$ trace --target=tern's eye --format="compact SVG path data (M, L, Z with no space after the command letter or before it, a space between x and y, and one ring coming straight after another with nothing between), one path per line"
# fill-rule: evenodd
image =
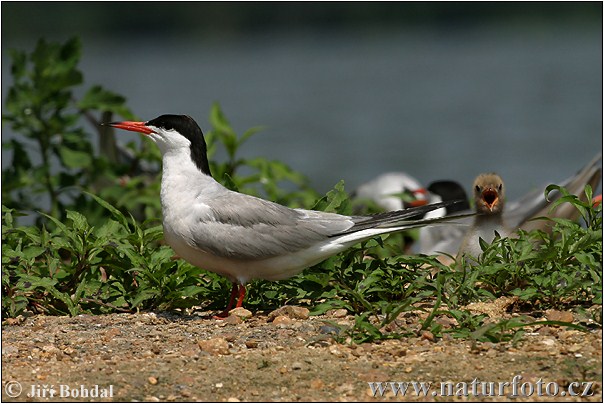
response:
M475 191L478 192L482 191L481 190L481 187L478 185L475 186Z
M501 191L502 189L502 184L499 184L498 186L498 190Z

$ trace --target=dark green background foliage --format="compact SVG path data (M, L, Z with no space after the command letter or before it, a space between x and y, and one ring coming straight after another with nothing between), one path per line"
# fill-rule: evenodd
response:
M83 84L83 74L77 69L83 47L77 38L63 44L40 41L32 53L12 50L12 85L5 104L3 122L21 136L2 143L12 154L12 164L2 172L2 318L28 313L63 314L129 312L137 310L179 310L187 308L221 309L226 303L230 286L228 280L175 258L172 250L162 242L159 199L161 154L147 139L118 146L111 128L98 125L115 119L136 119L122 96L95 85L85 90L79 99L74 94ZM488 301L504 296L517 296L520 306L536 312L550 308L569 309L582 312L594 304L602 304L602 210L567 194L556 203L572 203L582 214L584 225L556 218L551 235L538 231L520 233L517 239L497 239L490 245L483 245L484 253L477 267L460 271L440 263L433 257L404 255L400 236L394 235L367 241L288 280L277 282L255 281L249 285L246 306L253 310L268 310L284 304L308 305L316 315L338 307L357 315L354 327L346 328L332 324L336 336L358 342L398 336L423 330L491 341L516 339L533 319L521 317L496 323L485 322L485 315L473 315L463 306L474 301ZM285 205L348 214L364 207L354 206L341 181L323 197L312 189L306 177L281 162L262 158L242 159L238 152L261 128L252 128L239 136L233 129L217 103L210 112L211 130L206 133L210 159L222 147L226 161L210 163L215 178L231 189L263 197ZM392 327L401 313L425 310L427 317L413 326ZM434 320L438 315L454 318L458 324L446 330ZM19 218L27 214L30 225L18 224ZM591 189L586 189L587 201L591 200Z

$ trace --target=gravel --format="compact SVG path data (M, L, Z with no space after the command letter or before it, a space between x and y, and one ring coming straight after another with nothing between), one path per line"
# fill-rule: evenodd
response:
M388 391L384 397L375 397L368 382L430 382L434 387L441 382L470 383L474 380L511 383L514 377L521 376L520 383L557 383L561 392L574 382L594 382L588 397L536 397L536 390L532 397L462 397L447 397L447 401L507 400L520 401L602 401L602 330L585 332L550 325L532 328L518 343L487 343L448 337L438 338L428 332L417 332L414 337L354 345L336 343L332 323L351 324L355 319L340 310L325 316L309 316L304 308L283 308L275 314L256 313L250 318L246 312L236 321L212 319L208 316L149 313L67 317L36 316L5 320L2 330L2 401L227 401L442 401L443 397L418 395L410 389L404 398ZM60 397L61 385L81 395L84 388L89 397ZM54 388L54 398L40 397L45 387ZM15 393L14 382L19 382L23 392L14 399L7 394ZM407 316L403 319L409 324L419 320ZM100 398L103 391L113 396ZM566 314L547 314L556 318ZM97 385L97 397L90 397L94 393ZM504 392L512 394L511 386Z

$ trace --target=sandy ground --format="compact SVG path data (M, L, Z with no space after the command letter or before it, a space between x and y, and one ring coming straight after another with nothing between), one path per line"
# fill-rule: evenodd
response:
M95 316L59 317L36 316L6 320L2 328L2 401L9 401L212 401L434 401L602 401L602 329L585 332L547 325L530 331L517 343L487 343L451 338L435 338L429 333L418 333L412 337L355 345L337 343L332 337L334 329L326 320L349 325L353 318L340 311L326 316L310 317L300 314L286 312L281 315L257 313L245 320L232 317L225 322L198 315L180 315L161 313L119 314ZM422 382L431 384L424 395L420 385L409 385L405 395L393 393L391 385L385 383L382 397L378 385L369 386L370 382ZM404 327L417 328L418 320L406 315ZM448 382L454 396L442 397L448 387L441 390L441 382ZM488 395L502 392L502 397ZM571 396L585 392L588 396Z

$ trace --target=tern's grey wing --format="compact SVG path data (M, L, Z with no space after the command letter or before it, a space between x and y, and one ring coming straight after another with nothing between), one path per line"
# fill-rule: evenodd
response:
M208 204L210 215L199 218L191 230L189 243L193 247L222 257L245 260L260 260L287 254L308 248L326 239L332 234L344 231L354 224L348 217L335 214L292 209L251 196L230 192L221 196L215 197Z
M542 185L544 186L531 191L518 200L508 203L505 207L503 215L504 221L510 229L518 229L524 223L531 218L538 216L541 211L548 206L548 202L545 199L543 193L547 185Z
M550 212L550 206L551 202L561 197L560 192L556 191L551 192L546 200L543 193L548 185L542 187L530 192L519 200L508 204L504 213L504 220L507 226L511 229L521 228L525 230L530 230L536 228L546 230L547 222L539 221L528 222L531 218L545 216L565 218L575 220L579 214L577 210L572 206L568 204L564 204L557 207L554 212ZM579 172L563 181L559 184L571 193L580 197L583 193L584 189L587 184L591 185L592 189L596 189L601 178L601 171L600 162L602 157L599 153L592 161L582 168Z

